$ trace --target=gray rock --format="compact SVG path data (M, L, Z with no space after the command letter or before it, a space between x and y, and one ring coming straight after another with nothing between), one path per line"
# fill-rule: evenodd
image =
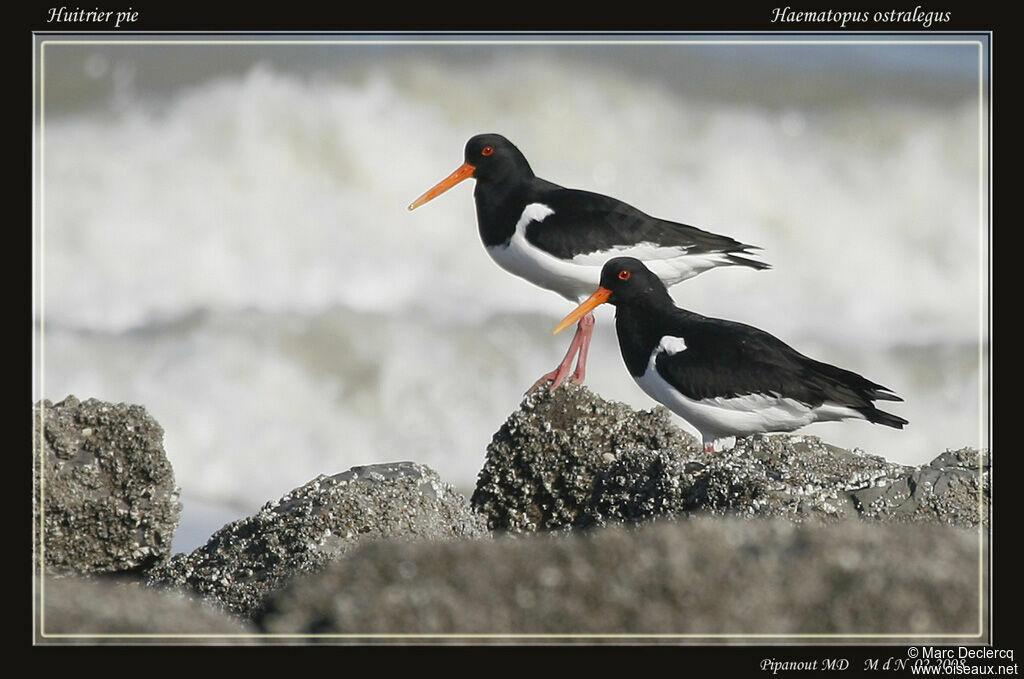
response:
M488 536L483 518L472 511L465 498L439 479L431 468L410 462L399 462L354 468L333 476L321 476L266 505L256 515L231 523L215 533L205 545L188 554L177 554L166 564L149 572L149 583L184 586L221 603L229 612L248 617L256 613L269 593L295 574L316 571L349 550L357 542L370 539L439 540Z
M936 522L960 526L977 524L980 515L985 526L989 525L990 461L988 453L965 448L944 453L927 465L912 469L892 483L851 492L851 496L864 517L882 520Z
M563 534L504 535L489 541L405 544L392 542L365 544L317 575L298 578L272 597L258 623L270 633L420 635L458 634L643 635L837 634L902 635L956 634L971 639L981 620L979 584L979 532L933 525L892 525L855 521L798 525L789 521L702 517L684 521L660 521L639 526L617 525L600 530Z
M181 642L194 643L203 638L220 643L231 641L234 637L220 637L216 635L253 635L259 632L251 625L227 615L194 596L178 590L162 590L143 586L139 582L120 578L72 577L46 578L42 588L36 582L37 612L42 611L36 629L38 643L95 643L105 641L121 644L141 634L148 638L165 635L183 635Z
M599 398L583 387L567 384L553 393L543 388L531 391L493 437L471 501L472 505L487 516L489 528L517 531L555 528L589 522L590 507L599 499L595 489L601 472L609 469L623 456L630 457L639 451L681 451L698 448L695 439L671 424L669 411L664 408L637 412L623 404ZM662 464L677 472L679 459L664 457L649 462L652 468Z
M81 402L70 396L54 406L47 399L34 407L34 528L40 525L40 496L43 500L42 546L36 533L36 557L42 556L50 573L96 573L141 570L168 559L181 508L171 465L163 451L163 431L142 406L110 403L92 399Z
M605 401L583 387L568 385L553 393L542 389L529 394L492 439L471 503L488 517L489 528L516 532L577 528L622 521L639 522L658 517L703 513L786 518L796 521L832 521L854 517L891 521L929 521L961 526L977 525L980 500L987 505L989 483L979 483L978 453L968 450L946 453L927 466L915 468L889 462L880 457L836 448L813 436L778 435L743 438L730 452L706 454L696 440L673 425L664 407L637 413L623 404Z

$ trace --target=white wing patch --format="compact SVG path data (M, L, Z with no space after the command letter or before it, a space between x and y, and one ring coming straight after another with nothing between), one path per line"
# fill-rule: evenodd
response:
M601 265L610 258L618 256L630 256L645 261L677 258L686 254L691 246L666 246L651 242L644 241L631 245L617 245L607 250L592 253L578 254L573 257L573 263L585 265Z
M688 349L684 339L685 338L666 335L662 337L656 350L657 353L664 353L671 356Z
M516 231L518 232L531 222L541 222L548 216L554 214L554 210L545 204L539 203L531 203L525 207L516 225Z

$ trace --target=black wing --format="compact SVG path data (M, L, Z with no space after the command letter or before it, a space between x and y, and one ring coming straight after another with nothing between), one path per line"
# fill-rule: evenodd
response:
M692 226L652 217L621 201L604 195L585 191L558 187L547 191L534 200L548 206L554 212L541 222L533 222L526 227L526 239L538 247L560 258L571 258L577 255L635 246L641 243L654 243L667 248L677 248L690 254L711 253L744 253L757 247L742 243L730 237L708 232ZM766 264L736 256L736 263L761 268L769 268Z
M768 333L748 325L707 318L704 323L679 332L687 344L687 349L673 355L661 354L656 360L656 368L672 385L687 397L697 399L763 394L792 398L812 407L827 403L874 411L872 400L902 400L888 389L853 372L806 357Z

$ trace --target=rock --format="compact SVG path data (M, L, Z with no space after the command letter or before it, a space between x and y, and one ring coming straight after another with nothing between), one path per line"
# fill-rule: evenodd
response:
M669 411L664 407L638 412L623 404L603 400L583 387L568 384L553 393L546 389L538 389L527 394L517 411L512 414L493 437L471 501L472 505L487 516L489 528L516 531L547 529L589 522L588 510L595 503L595 486L601 471L611 468L622 455L631 456L637 451L687 450L698 447L695 439L671 424Z
M194 643L199 636L256 634L257 630L250 625L225 614L193 596L179 590L163 590L146 587L136 581L112 577L90 578L72 577L46 578L43 589L37 586L37 601L45 602L45 606L39 605L36 610L43 610L44 614L36 628L38 643L67 643L72 640L51 635L76 635L73 641L80 643L96 643L106 637L110 642L125 643L127 635L189 635L182 642Z
M985 526L989 525L990 461L987 453L967 448L943 453L927 465L912 469L891 484L855 491L850 494L865 518L899 521L928 521L960 526L976 525L980 515Z
M168 559L181 508L172 468L162 448L163 430L141 405L112 404L91 398L81 403L72 396L53 406L47 399L34 407L34 526L40 526L40 497L43 496L42 551L37 538L36 551L50 573L99 573L141 570Z
M316 571L360 541L371 539L424 539L439 540L483 537L487 535L484 519L472 511L466 499L440 480L434 470L410 461L358 467L333 476L320 476L274 502L266 503L256 515L231 523L215 533L205 545L188 554L179 554L149 574L149 583L184 586L221 603L228 611L247 617L256 614L266 596L293 575Z
M836 448L813 436L778 435L743 438L731 451L706 454L696 440L672 424L668 410L660 406L651 411L636 412L622 404L605 401L582 386L568 385L555 392L540 390L530 393L492 439L471 503L488 517L489 528L519 532L589 527L617 521L640 522L659 517L703 513L786 518L799 522L862 518L891 521L930 521L960 526L978 524L979 488L987 505L988 482L979 483L978 454L972 450L944 454L929 466L917 468L891 463L880 457Z
M931 525L892 525L855 521L798 525L786 520L749 520L705 516L683 521L663 521L634 526L620 524L600 530L561 534L505 535L489 541L404 544L397 542L365 544L317 575L298 578L272 597L258 623L269 633L366 634L548 634L553 635L692 634L815 634L924 635L959 634L973 640L980 620L978 531Z

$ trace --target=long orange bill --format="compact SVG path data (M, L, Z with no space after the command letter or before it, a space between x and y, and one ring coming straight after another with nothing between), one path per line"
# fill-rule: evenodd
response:
M407 207L411 211L438 196L462 181L473 176L475 171L475 166L465 163L447 177L423 194Z
M603 287L599 287L592 295L562 320L554 330L552 334L557 334L588 314L595 308L601 304L606 302L612 293L612 291Z

